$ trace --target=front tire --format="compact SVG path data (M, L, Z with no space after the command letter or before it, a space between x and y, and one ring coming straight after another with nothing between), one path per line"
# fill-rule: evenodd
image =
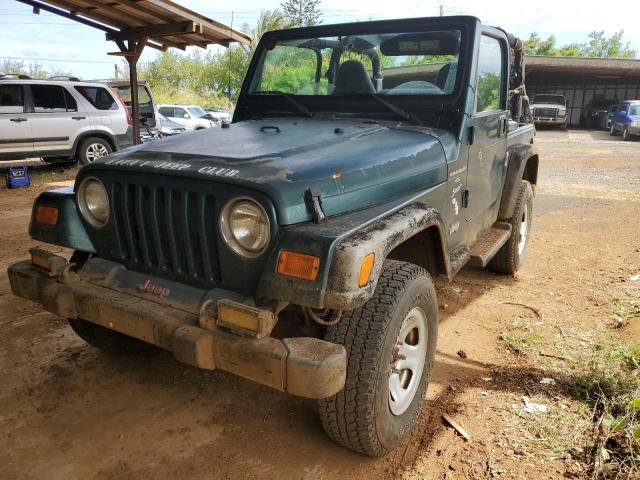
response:
M613 124L613 122L610 127L610 131L609 132L610 136L616 136L617 134L617 133Z
M493 270L499 273L514 274L520 269L524 262L529 241L532 217L533 205L533 191L530 183L526 180L522 180L515 207L513 214L509 222L512 227L512 235L491 261L490 266Z
M628 127L625 127L622 134L622 139L625 141L630 141L631 139L631 135L629 134Z
M89 322L79 319L68 319L69 324L77 335L90 345L112 355L123 355L139 353L152 347L151 345L140 340Z
M347 376L344 389L336 395L319 401L319 412L324 429L333 440L350 449L371 456L381 456L397 447L405 440L417 421L432 368L436 349L438 324L438 310L435 292L430 276L423 268L405 262L386 260L374 294L364 306L344 314L341 321L327 330L325 340L345 346L348 355Z
M97 137L89 137L82 140L77 153L78 160L83 165L87 165L98 159L110 154L113 150L110 144L104 139Z

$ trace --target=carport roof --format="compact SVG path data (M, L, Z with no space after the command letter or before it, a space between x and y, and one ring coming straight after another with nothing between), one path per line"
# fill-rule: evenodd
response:
M534 56L526 56L525 61L527 75L535 74L538 75L569 76L578 75L587 75L596 77L613 79L640 78L640 60L634 59L624 59L602 58Z
M199 14L169 0L17 0L33 7L36 14L41 9L63 16L102 30L106 32L106 39L121 42L127 40L137 40L148 37L148 46L164 50L169 47L184 49L188 46L197 46L205 48L209 44L217 44L228 46L230 42L238 42L248 44L251 40L249 36L212 19Z

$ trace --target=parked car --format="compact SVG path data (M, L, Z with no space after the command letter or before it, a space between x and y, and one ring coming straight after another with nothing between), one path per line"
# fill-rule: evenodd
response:
M581 126L589 128L607 129L608 111L610 106L616 103L616 101L611 99L593 98L582 110L581 118L580 122Z
M538 94L533 97L531 107L534 123L537 125L549 125L560 126L561 129L565 130L568 124L567 107L566 99L563 95L551 94Z
M158 130L161 136L170 136L175 135L186 132L186 127L178 123L172 121L160 113L157 114L158 120Z
M209 117L207 112L199 106L193 105L165 105L159 105L159 113L168 118L168 119L185 127L187 131L199 130L218 126L220 123Z
M609 129L610 131L612 121L615 114L619 111L622 106L617 104L613 104L615 105L611 105L608 109L607 116L607 129Z
M631 140L632 137L640 135L640 100L623 101L619 109L614 115L610 128L610 135L614 136L620 134L624 140Z
M213 116L219 119L222 124L231 124L233 114L226 110L220 108L214 107L204 109Z
M79 336L95 347L114 354L140 351L152 344L171 351L178 360L203 369L219 369L300 397L317 400L321 423L330 437L347 448L372 456L384 455L408 439L422 412L437 347L439 306L432 278L439 275L451 280L467 263L512 276L523 266L529 243L539 160L525 92L522 41L497 28L483 25L476 17L459 16L359 22L272 31L261 36L241 90L233 123L227 128L161 139L115 155L81 169L71 190L42 193L36 200L30 234L36 240L75 249L72 261L39 248L31 250L32 258L8 267L13 292L66 319ZM400 76L392 75L399 61L412 65Z
M124 104L106 85L96 82L86 82L75 79L62 79L58 77L53 79L37 80L24 76L2 75L0 79L0 159L11 159L33 157L41 157L45 161L67 161L75 159L86 164L122 148L132 145L132 132L131 119Z
M140 128L156 129L158 124L157 113L157 106L154 100L149 84L145 81L138 81L138 96L140 123ZM124 101L129 111L130 115L132 114L131 99L131 90L129 80L109 80L108 83Z

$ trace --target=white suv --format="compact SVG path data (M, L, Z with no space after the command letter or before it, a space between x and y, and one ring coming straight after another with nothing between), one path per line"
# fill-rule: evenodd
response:
M170 120L184 126L187 131L191 131L220 126L220 120L213 118L210 114L200 107L195 105L159 105L159 112Z
M57 161L75 159L85 164L119 149L132 145L132 134L131 119L123 102L108 87L101 83L80 81L74 78L37 80L24 76L0 75L0 160L34 157L41 157L46 161Z

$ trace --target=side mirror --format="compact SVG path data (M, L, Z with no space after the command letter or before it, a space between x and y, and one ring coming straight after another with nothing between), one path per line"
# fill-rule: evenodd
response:
M188 119L189 117L189 116L186 112L183 116L183 118Z

